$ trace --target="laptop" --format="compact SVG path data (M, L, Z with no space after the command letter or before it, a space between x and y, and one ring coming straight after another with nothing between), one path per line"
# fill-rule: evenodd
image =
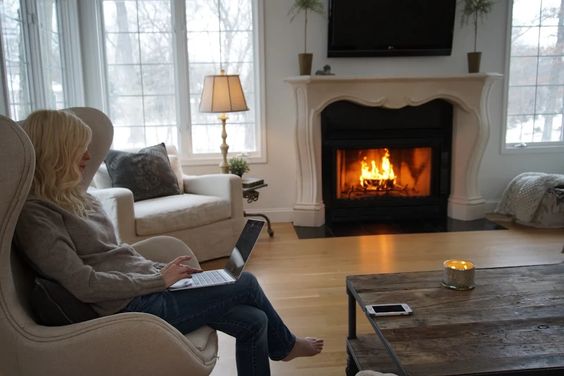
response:
M242 273L257 240L264 225L264 221L248 219L234 248L224 268L222 269L211 270L193 274L191 278L185 278L178 281L169 287L168 290L172 291L230 284L236 282Z

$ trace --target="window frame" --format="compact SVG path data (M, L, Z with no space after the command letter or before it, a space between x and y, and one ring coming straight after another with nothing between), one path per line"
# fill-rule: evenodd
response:
M60 47L61 62L63 67L62 73L63 77L64 107L80 106L84 104L84 89L82 83L83 78L82 73L81 50L78 38L78 23L77 0L55 0ZM30 53L34 51L41 51L37 10L37 0L20 0L20 7L22 11L22 23L23 42L29 64L27 68L29 83L31 111L44 108L50 108L46 94L46 78L41 60L41 53ZM13 118L10 107L10 99L7 84L7 73L4 58L4 46L2 40L2 81L1 101L4 113Z
M185 100L189 101L189 88L187 38L185 21L178 22L174 16L185 14L185 2L181 0L171 0L173 13L172 22L173 34L173 55L175 60L176 102L176 115L180 161L183 166L206 166L218 164L222 159L220 148L221 139L217 139L217 152L193 154L191 147L190 105L182 102ZM81 26L82 35L91 35L89 42L83 39L83 46L85 51L89 51L90 59L84 58L87 63L84 67L86 83L86 93L93 94L86 101L102 109L105 113L109 113L107 74L107 63L104 45L103 14L103 0L80 2L79 11L82 16L95 11L96 17L92 17ZM254 34L255 88L256 96L255 103L249 105L256 105L255 129L257 144L257 152L249 153L246 158L250 163L266 163L266 141L264 105L265 101L264 57L264 11L263 0L250 0L252 4L254 16L253 21ZM96 52L91 51L86 45L97 46ZM229 120L227 126L227 143L229 143ZM96 80L97 73L102 77ZM221 125L218 119L218 127Z
M564 140L548 142L539 142L527 143L526 146L518 146L524 143L507 143L506 140L508 116L510 70L512 45L513 11L514 0L509 0L507 10L506 42L505 57L505 76L503 92L502 111L502 121L500 145L501 154L517 154L556 153L560 153L564 151Z

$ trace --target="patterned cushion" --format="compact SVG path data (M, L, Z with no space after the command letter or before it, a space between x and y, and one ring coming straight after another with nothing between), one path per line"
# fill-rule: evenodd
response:
M134 198L134 202L151 198L180 194L180 190L176 177L172 169L169 161L164 143L157 145L141 149L138 153L133 153L114 150L110 150L106 157L105 161L112 183L112 187L121 187L126 188L132 191Z

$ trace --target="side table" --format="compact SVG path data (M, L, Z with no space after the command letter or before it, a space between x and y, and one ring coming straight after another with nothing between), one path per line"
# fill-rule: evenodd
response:
M260 192L258 190L262 188L269 186L263 182L264 183L258 185L246 188L244 187L242 188L243 194L243 198L247 199L247 203L251 203L257 201L258 201ZM249 213L244 210L244 217L261 217L265 219L267 223L267 232L271 238L274 234L274 232L272 229L270 220L265 214L259 213Z

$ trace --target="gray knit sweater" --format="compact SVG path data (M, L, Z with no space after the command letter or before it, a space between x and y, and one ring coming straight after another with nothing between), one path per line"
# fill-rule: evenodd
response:
M19 251L23 252L36 269L46 276L57 281L81 301L91 303L93 309L101 315L113 314L123 309L134 297L164 290L165 284L158 268L159 264L147 260L128 244L118 244L113 226L99 204L95 203L93 212L84 219L50 202L38 198L30 197L25 204L17 224L15 236L15 243Z

